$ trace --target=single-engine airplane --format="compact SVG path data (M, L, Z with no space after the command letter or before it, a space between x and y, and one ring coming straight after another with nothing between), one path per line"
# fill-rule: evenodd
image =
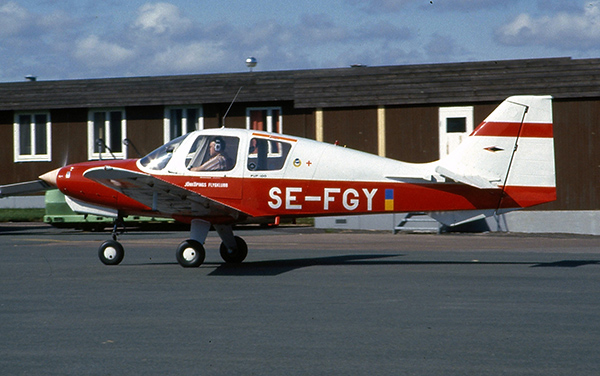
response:
M556 200L552 110L552 96L514 96L506 99L449 155L435 162L416 164L397 161L334 145L297 137L251 130L222 128L195 131L174 139L140 159L91 161L69 165L44 174L37 181L0 187L0 197L50 187L61 189L73 211L115 217L112 239L104 242L99 249L99 258L106 265L117 265L123 260L124 249L117 239L117 223L124 215L145 215L169 217L191 224L191 236L177 247L176 258L182 267L198 267L205 259L204 241L212 224L222 240L219 253L226 263L240 263L246 258L248 250L245 241L233 233L233 224L269 220L276 223L280 218L403 212L427 212L442 223L451 225Z

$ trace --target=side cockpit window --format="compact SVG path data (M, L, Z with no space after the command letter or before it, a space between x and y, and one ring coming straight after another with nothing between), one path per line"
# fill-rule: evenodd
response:
M252 138L250 142L247 165L248 170L253 171L264 171L281 170L283 166L291 148L290 144L283 142L260 138Z
M218 136L199 136L195 141L189 151L185 162L188 170L193 171L231 171L235 166L237 157L239 141L238 137Z

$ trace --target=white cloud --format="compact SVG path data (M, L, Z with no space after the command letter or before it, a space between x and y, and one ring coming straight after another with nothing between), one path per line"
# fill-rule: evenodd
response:
M374 14L379 13L398 13L406 11L410 7L416 7L419 9L425 9L435 11L470 11L505 7L510 7L522 0L505 0L501 1L495 0L345 0L345 2L362 10L368 13Z
M569 50L583 50L591 48L598 48L600 41L600 1L595 1L588 4L580 12L561 12L553 16L532 17L528 14L520 14L511 22L499 28L496 32L497 41L506 45L520 46L531 45L540 45L563 48Z
M164 51L155 53L153 60L153 69L164 72L171 70L178 72L201 72L205 70L214 70L225 60L228 54L221 44L217 42L194 42L189 44L181 44L170 47Z
M302 37L312 42L320 43L324 42L329 43L335 41L346 39L348 36L348 31L342 27L335 24L329 16L322 14L317 14L313 15L303 15L301 18L301 24L297 31Z
M140 7L138 11L138 16L133 25L143 31L148 31L155 34L170 34L179 33L187 30L191 26L191 21L182 15L182 13L178 7L172 4L163 2L161 3L148 3Z
M13 36L27 29L28 25L32 22L29 12L18 4L13 2L10 2L0 6L0 37Z
M135 56L134 52L115 43L100 40L99 36L93 35L76 41L74 56L79 60L92 67L109 67L117 65L127 61Z
M405 8L405 6L411 3L426 3L430 0L345 0L348 4L359 7L361 9L369 13L380 13L397 12Z

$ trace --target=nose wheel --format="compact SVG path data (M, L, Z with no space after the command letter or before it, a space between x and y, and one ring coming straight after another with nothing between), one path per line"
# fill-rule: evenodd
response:
M100 245L98 254L99 254L100 261L106 265L117 265L123 260L124 254L124 249L120 243L115 240L108 240Z

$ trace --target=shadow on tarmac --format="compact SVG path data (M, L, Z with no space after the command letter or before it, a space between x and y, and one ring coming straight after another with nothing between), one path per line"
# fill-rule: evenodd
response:
M306 267L325 266L364 265L362 266L401 265L521 265L533 268L572 268L591 265L600 265L600 260L567 260L539 263L533 262L499 261L481 261L477 260L463 261L416 261L394 260L382 260L387 258L403 256L402 254L370 254L366 255L349 255L325 257L271 260L265 261L244 262L240 264L233 264L209 262L204 263L202 267L215 267L215 270L209 273L210 276L275 276ZM118 267L179 265L175 262L167 262L155 263L150 262L122 265Z
M588 265L600 265L600 261L596 260L566 260L555 262L543 263L521 262L484 262L475 260L471 261L414 261L392 260L381 260L385 258L403 256L400 254L391 255L387 254L373 254L369 255L354 255L314 258L247 262L240 264L211 264L218 267L208 275L214 276L275 276L298 269L307 267L318 266L359 265L371 266L376 265L526 265L532 267L555 267L570 268Z

